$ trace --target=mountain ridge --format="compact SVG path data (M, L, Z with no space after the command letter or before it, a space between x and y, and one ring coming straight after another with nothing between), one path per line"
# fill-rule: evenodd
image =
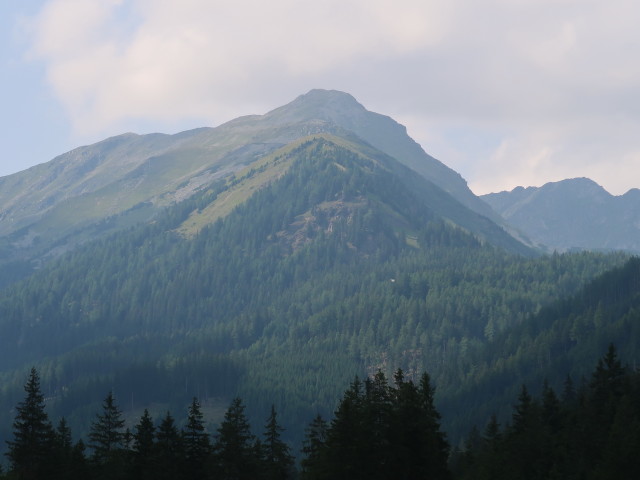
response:
M171 135L158 133L142 135L128 133L106 139L95 144L76 148L48 162L0 179L0 264L18 260L25 262L41 262L110 231L152 219L158 212L172 203L182 201L217 180L229 176L291 142L310 135L330 134L346 138L357 137L411 168L420 167L420 173L467 208L497 223L503 222L486 204L473 195L460 175L428 155L406 133L406 129L389 117L368 111L350 95L335 91L313 90L289 103L264 114L239 117L214 128L204 127Z
M594 181L583 177L547 183L540 187L517 187L513 190L480 196L485 201L508 222L525 233L529 238L552 249L563 251L571 249L617 249L640 252L640 190L632 189L622 195L612 195Z

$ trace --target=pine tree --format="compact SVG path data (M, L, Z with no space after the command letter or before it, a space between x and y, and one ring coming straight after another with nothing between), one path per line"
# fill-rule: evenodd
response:
M54 435L55 453L55 457L52 462L51 474L47 476L47 479L56 480L83 480L90 477L89 470L84 453L85 449L83 442L80 439L74 446L72 438L72 434L64 416L59 422Z
M199 401L194 397L188 411L187 423L183 431L182 435L188 469L194 477L191 478L199 478L203 471L205 462L211 451L211 445L209 435L206 431Z
M434 404L434 398L435 390L430 381L430 377L426 371L421 375L418 391L421 401L422 412L420 422L424 432L424 444L423 455L424 461L423 468L425 469L424 474L433 479L448 479L450 476L447 465L447 461L449 453L449 445L446 439L445 433L441 431L440 424L441 417Z
M512 415L512 424L507 443L509 468L507 470L512 478L524 478L533 479L544 478L548 471L551 459L547 453L548 437L545 433L546 427L543 422L541 407L538 401L530 395L526 386L522 385L520 393Z
M497 416L492 414L484 432L483 438L482 457L479 463L478 468L477 477L483 479L491 479L495 480L503 478L503 462L501 461L502 451L502 435L500 431L500 426L497 420Z
M232 402L226 413L223 421L218 429L217 439L214 447L217 473L219 478L231 480L254 480L259 460L256 456L256 440L251 431L250 426L244 412L245 408L240 398L235 398Z
M12 471L16 473L18 478L28 479L33 478L41 478L46 470L53 451L54 441L54 432L45 409L44 398L40 390L40 380L36 369L32 368L27 382L24 387L27 394L25 400L16 407L17 412L13 427L13 441L7 441L8 447L7 457L10 459Z
M157 452L157 469L156 471L158 479L174 480L185 478L184 471L185 460L184 447L181 437L175 424L174 419L168 411L157 430L155 447Z
M562 418L560 405L560 401L552 388L551 389L546 379L543 384L542 399L542 420L548 427L551 433L555 434L560 429Z
M103 465L115 460L119 455L124 447L125 435L123 431L125 423L122 418L122 414L116 403L112 392L110 392L103 402L103 410L102 414L97 414L96 419L91 426L89 436L90 441L89 445L93 450L93 461L100 465Z
M135 427L133 450L133 476L137 479L148 479L156 478L155 465L155 429L151 416L146 408L139 422Z
M326 446L323 464L328 478L341 479L352 479L365 478L361 475L362 457L363 452L367 447L366 433L363 428L363 411L364 395L362 389L362 383L357 376L344 395L335 413L327 434Z
M420 476L420 461L424 454L425 430L423 423L423 412L422 399L416 385L411 381L405 381L403 372L399 368L394 375L395 387L393 394L394 400L390 433L390 440L393 452L391 456L393 464L388 467L389 471L393 471L393 475L400 479L414 478Z
M607 402L614 398L619 398L622 394L625 388L625 381L627 372L627 368L623 366L618 358L616 349L614 345L610 344L607 352L604 357L599 360L596 369L592 375L590 386L593 392L593 398L598 409L605 409Z
M274 406L272 404L270 415L265 426L264 439L262 446L264 473L264 477L269 480L285 479L291 477L294 460L290 452L289 446L281 440L281 432L285 430L277 423L277 414Z
M302 471L301 472L301 477L306 480L317 480L325 477L324 472L323 454L326 447L326 441L328 425L319 413L305 430L305 437L302 450L304 457L301 462Z
M592 374L589 389L590 396L586 406L589 420L586 426L590 433L592 440L589 446L588 456L593 459L604 450L609 427L613 423L619 401L628 387L627 368L622 365L619 359L614 345L610 344L606 353L598 362L595 370Z
M512 422L513 420L512 429L517 433L521 433L526 431L532 424L535 420L533 410L533 400L527 389L526 385L523 384L518 398L518 402L514 407L514 411L512 415Z
M67 471L71 468L73 459L73 447L71 431L67 424L66 419L62 417L54 433L54 449L53 470L55 473L52 478L67 478Z

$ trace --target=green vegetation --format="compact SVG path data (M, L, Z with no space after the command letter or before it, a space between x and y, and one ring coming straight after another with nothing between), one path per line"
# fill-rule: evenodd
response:
M566 378L561 397L545 381L540 398L533 397L522 384L509 421L502 429L495 414L488 419L483 435L473 427L462 449L451 449L440 423L441 417L434 403L434 388L428 373L422 373L416 384L399 369L394 373L394 385L389 385L382 370L361 382L357 376L344 393L329 422L317 415L306 428L299 473L295 467L290 446L280 438L284 428L278 423L276 409L272 406L261 438L254 436L241 398L234 398L214 433L207 429L198 399L192 399L185 424L179 429L169 411L158 424L146 409L131 431L127 428L113 395L109 392L91 428L88 453L81 439L75 443L63 417L54 432L45 410L37 371L32 369L25 386L26 398L18 404L12 440L8 442L9 472L0 478L13 479L42 478L134 480L145 479L203 479L207 478L284 480L425 479L454 480L479 479L539 480L554 478L596 480L634 478L640 466L640 373L622 364L611 344L590 377L576 389L570 376Z
M24 379L32 364L39 368L51 418L66 418L69 427L86 438L106 390L126 400L123 416L139 418L145 407L155 418L168 410L178 412L196 396L203 412L218 412L210 421L221 420L225 404L238 395L246 400L248 418L262 417L270 405L279 405L279 418L287 425L304 425L318 413L326 417L335 408L343 387L357 374L363 377L400 366L408 378L427 369L438 386L437 402L442 402L443 426L455 445L471 424L485 418L490 404L504 415L525 372L534 379L550 367L577 374L602 351L601 342L615 340L622 352L631 358L638 333L633 324L636 286L611 295L611 306L602 300L601 314L589 316L590 302L599 296L597 287L584 287L597 276L629 260L624 254L571 254L529 258L496 247L451 220L430 202L442 192L384 155L373 156L329 138L313 138L265 161L265 170L249 170L173 206L151 222L84 245L1 292L0 301L0 432L5 435ZM228 213L188 237L179 232L194 216L215 207L218 200L262 174L276 161L288 164L286 170L259 183ZM291 429L286 440L298 445L302 440L302 429ZM553 319L549 313L573 297L573 305ZM624 285L634 278L633 259L624 266L632 272ZM582 325L597 325L604 328L582 330Z
M610 479L635 478L640 467L640 458L637 454L640 443L640 374L621 363L614 348L611 344L607 353L598 363L593 373L576 388L569 376L559 397L545 381L540 397L534 397L522 386L509 423L501 429L494 415L489 421L482 435L475 428L469 436L464 449L453 456L454 469L459 479L532 479Z
M199 401L194 398L190 407L186 425L179 431L169 411L157 427L146 409L135 426L133 435L125 425L125 421L112 393L108 394L103 403L102 414L97 414L91 428L88 454L81 439L75 443L63 417L57 430L53 430L45 410L37 371L33 368L25 388L28 396L19 405L14 427L13 440L8 442L9 471L5 476L0 469L0 478L13 479L97 479L124 480L158 479L185 480L210 478L272 480L294 478L295 471L289 447L278 438L283 429L278 423L275 408L272 408L262 442L253 435L244 411L244 406L239 398L233 400L217 430L214 441L205 427Z

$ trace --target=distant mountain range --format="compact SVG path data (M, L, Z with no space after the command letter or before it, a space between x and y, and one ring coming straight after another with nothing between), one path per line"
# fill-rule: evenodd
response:
M492 193L481 197L485 201L510 224L522 232L533 241L550 250L565 251L575 249L606 250L624 250L639 253L640 249L640 189L632 189L623 195L617 196L612 195L592 180L585 178L576 178L546 184L541 187L518 187L509 192Z

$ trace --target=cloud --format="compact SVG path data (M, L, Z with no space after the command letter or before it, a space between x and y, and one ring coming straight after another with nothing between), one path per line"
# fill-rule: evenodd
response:
M49 0L32 23L32 54L45 63L49 83L64 106L78 135L98 134L131 125L179 125L183 122L216 124L242 114L262 113L314 87L337 88L353 93L366 107L407 121L410 133L429 151L463 174L477 190L493 190L568 176L595 175L613 192L640 185L638 167L640 104L640 34L637 24L640 8L635 0L489 0L481 2L466 0L271 0L213 0ZM629 169L617 175L612 167Z
M304 2L293 0L266 2L259 0L218 1L200 0L169 1L165 0L114 0L103 2L88 0L51 0L34 21L34 53L47 63L49 81L65 105L78 129L99 129L128 117L218 116L259 98L263 91L283 82L287 84L334 69L353 61L358 57L383 58L411 51L437 41L444 19L440 12L446 10L428 2L413 1L395 2L376 0ZM393 15L388 13L393 4Z

